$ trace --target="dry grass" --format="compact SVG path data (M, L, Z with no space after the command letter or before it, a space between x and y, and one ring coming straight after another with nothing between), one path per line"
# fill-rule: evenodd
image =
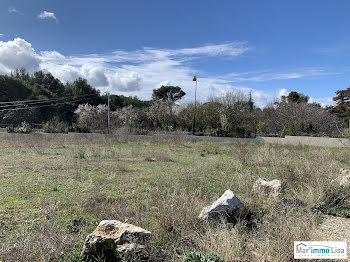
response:
M78 261L84 239L94 228L99 221L105 219L116 219L130 222L153 232L152 244L156 253L166 261L181 261L184 253L195 250L218 255L226 261L291 261L293 257L293 240L310 240L311 233L319 221L320 215L313 211L313 206L323 198L330 181L336 176L340 167L347 168L350 164L349 152L345 149L320 148L303 146L261 145L247 143L213 142L192 142L183 140L179 134L169 139L145 139L125 136L89 135L3 135L0 140L0 261ZM201 209L219 197L227 189L231 189L241 200L246 208L246 213L235 227L223 224L214 227L198 221L197 217ZM260 177L268 179L281 179L284 186L283 196L277 200L260 197L251 193L253 182ZM73 229L74 221L85 221Z

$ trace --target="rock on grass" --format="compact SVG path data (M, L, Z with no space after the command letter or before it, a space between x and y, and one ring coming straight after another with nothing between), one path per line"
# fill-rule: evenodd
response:
M135 253L142 252L152 233L139 227L116 220L103 220L92 233L87 236L82 253L85 262L91 259L99 258L104 259L105 262L120 260L123 256L134 255Z
M211 205L204 208L199 215L199 219L203 220L207 220L210 222L220 222L221 220L225 220L228 222L235 221L243 209L243 205L239 199L235 195L231 190L226 190L224 194Z

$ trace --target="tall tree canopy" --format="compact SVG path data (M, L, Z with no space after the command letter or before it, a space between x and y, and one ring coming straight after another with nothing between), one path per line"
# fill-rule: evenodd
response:
M344 90L340 90L336 91L336 95L337 96L333 97L333 101L337 101L335 106L331 106L326 109L328 109L330 113L334 114L340 119L344 121L344 123L348 123L350 125L349 121L350 117L350 87L348 87L348 88Z
M287 99L288 103L307 103L309 99L309 96L307 96L301 93L295 92L297 91L292 91L288 94Z
M173 103L181 99L186 93L178 86L162 86L158 89L154 89L153 91L153 95L152 96L153 100L161 100L165 101L169 104Z

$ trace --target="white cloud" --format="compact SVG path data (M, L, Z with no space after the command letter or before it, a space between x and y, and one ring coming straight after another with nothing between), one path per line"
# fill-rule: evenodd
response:
M40 66L41 61L35 51L32 47L30 43L20 38L16 38L12 41L4 42L0 40L0 73L9 73L14 70L18 68L26 68L30 72L32 72L39 69L39 64Z
M0 38L4 36L4 34L0 33Z
M38 16L38 18L43 19L52 19L57 21L57 19L55 15L55 13L46 11L41 12Z
M176 55L196 55L217 56L225 55L232 56L238 56L252 49L252 48L247 46L244 42L234 42L230 43L215 45L208 45L200 47L194 48L186 48L175 50L170 51L171 54Z
M312 103L317 103L321 104L322 107L333 105L337 104L333 101L333 97L310 97L309 102Z
M268 70L258 71L254 71L235 73L230 73L221 77L224 79L233 82L262 82L276 80L284 80L295 79L315 77L338 74L337 72L333 72L325 68L320 68L308 67L306 68L291 69L283 71Z
M41 65L41 69L44 71L50 72L52 75L64 82L72 82L78 78L81 77L83 77L78 69L70 65L64 65L46 64L42 63Z
M87 79L90 84L96 87L101 87L108 86L108 82L107 78L105 74L105 69L101 66L90 64L84 64L81 69L81 72L83 76Z
M23 13L14 7L9 7L8 12L12 14L14 14L25 15Z
M43 51L40 53L44 61L54 61L58 62L63 61L66 59L63 55L56 51Z
M157 83L154 87L154 89L156 89L162 86L167 86L171 85L171 81L170 80L167 80L163 81L159 83Z
M321 68L304 68L299 70L281 71L266 70L262 71L256 71L209 76L190 65L187 61L193 59L199 59L207 57L237 57L252 49L244 43L237 42L215 45L207 45L199 47L176 49L166 49L144 48L139 50L129 51L119 50L112 53L103 55L93 54L86 55L66 56L56 51L42 51L38 55L29 43L17 37L14 41L0 42L0 73L9 73L16 68L25 67L31 72L39 69L50 72L64 82L71 82L80 77L86 78L90 84L104 92L109 92L113 94L122 94L128 96L137 96L142 99L150 99L154 89L164 85L179 85L187 94L181 102L191 102L194 98L194 83L192 79L194 74L198 74L198 90L197 97L199 101L206 101L208 97L238 90L246 94L251 93L256 105L261 107L277 99L282 95L287 95L288 91L284 89L263 90L256 88L250 88L241 83L249 81L256 83L269 81L326 75L326 70Z
M148 47L142 48L144 49L129 52L121 50L115 51L111 57L108 57L116 62L148 62L153 61L166 60L171 61L176 64L180 64L183 60L194 59L198 57L205 56L221 56L234 57L239 56L248 51L252 49L252 47L247 46L247 44L243 42L233 42L229 43L214 45L206 45L198 47L192 48L170 49L157 49Z
M142 80L141 76L136 72L116 72L115 74L110 76L109 81L110 85L110 89L113 93L113 91L117 93L118 91L127 92L139 91L141 87L140 85Z
M287 89L283 89L285 88L281 89L280 89L278 93L278 97L284 96L288 96L289 92L288 93Z

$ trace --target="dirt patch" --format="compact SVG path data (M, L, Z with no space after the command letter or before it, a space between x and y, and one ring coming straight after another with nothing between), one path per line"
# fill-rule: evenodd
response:
M322 224L316 229L312 235L311 240L312 241L347 241L347 249L350 250L350 219L340 217L330 216L325 216L325 218Z

